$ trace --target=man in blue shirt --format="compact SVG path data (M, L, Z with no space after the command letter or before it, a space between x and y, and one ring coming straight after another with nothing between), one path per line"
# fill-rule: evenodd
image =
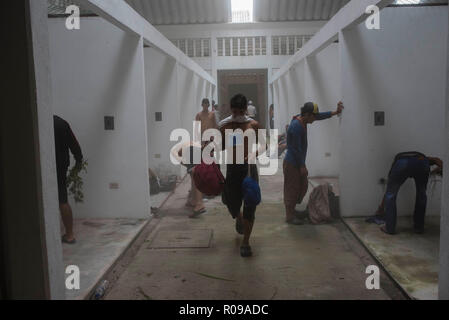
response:
M307 102L301 110L301 114L294 117L287 131L287 153L283 163L284 179L284 202L286 209L286 223L298 225L304 222L295 216L295 206L302 201L307 192L308 186L308 171L306 167L306 160L308 144L307 135L307 125L312 123L317 120L324 120L340 114L344 108L342 101L338 103L337 111L320 113L317 103Z

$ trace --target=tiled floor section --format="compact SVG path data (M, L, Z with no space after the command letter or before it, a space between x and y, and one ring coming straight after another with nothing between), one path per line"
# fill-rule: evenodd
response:
M63 244L63 250L64 266L75 265L79 267L81 273L80 278L81 286L80 290L66 290L66 298L70 300L85 298L110 267L129 245L145 224L146 220L126 219L90 219L86 220L75 220L74 225L74 229L76 233L77 243L73 245Z

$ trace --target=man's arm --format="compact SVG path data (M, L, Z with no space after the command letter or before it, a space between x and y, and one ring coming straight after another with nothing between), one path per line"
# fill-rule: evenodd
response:
M334 116L341 114L344 108L344 106L342 102L339 102L337 106L337 110L333 112L329 112L319 113L319 114L315 116L315 119L319 121L319 120L323 120L328 119Z

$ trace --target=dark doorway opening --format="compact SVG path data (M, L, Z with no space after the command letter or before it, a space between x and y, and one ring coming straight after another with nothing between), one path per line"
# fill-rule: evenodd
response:
M268 69L244 69L242 70L218 70L218 96L220 111L220 118L223 119L230 115L230 108L229 103L231 98L236 94L240 93L246 96L248 100L252 100L257 109L257 114L256 119L260 124L260 128L267 128L268 104Z

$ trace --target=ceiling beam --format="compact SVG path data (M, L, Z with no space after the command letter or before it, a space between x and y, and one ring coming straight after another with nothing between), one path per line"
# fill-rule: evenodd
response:
M366 13L366 8L371 5L375 5L381 9L391 4L395 0L352 0L345 6L328 22L307 42L301 50L300 50L287 61L272 78L269 84L271 84L287 73L292 66L310 56L314 55L326 47L338 38L339 32L358 24L364 21L369 16Z
M181 52L177 47L145 19L138 14L129 4L122 0L74 0L77 4L90 10L107 21L128 33L143 37L144 42L154 48L158 49L163 53L177 61L178 63L205 80L216 86L216 81L201 67L194 61Z

